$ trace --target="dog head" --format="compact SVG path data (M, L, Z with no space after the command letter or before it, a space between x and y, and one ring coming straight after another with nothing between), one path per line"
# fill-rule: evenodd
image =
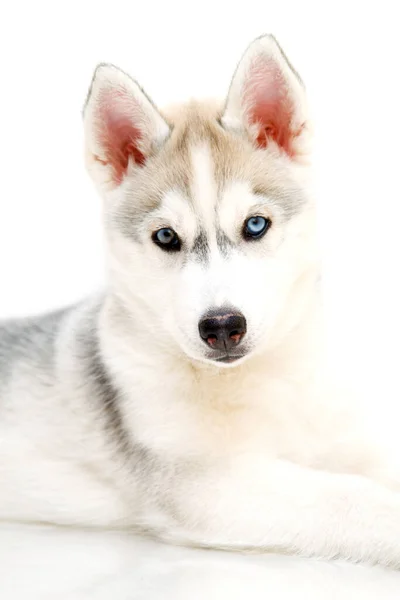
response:
M264 36L254 41L246 51L234 75L226 102L222 107L196 101L162 114L133 79L114 66L101 64L95 72L84 112L87 163L89 171L104 200L106 236L108 249L110 286L129 311L142 316L150 336L160 343L183 350L190 358L222 365L236 365L247 356L277 342L296 322L310 290L310 276L314 262L312 202L308 195L308 148L310 135L303 84L272 36Z

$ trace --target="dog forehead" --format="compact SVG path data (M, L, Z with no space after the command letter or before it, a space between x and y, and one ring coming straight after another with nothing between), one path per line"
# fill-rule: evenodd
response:
M231 188L233 182L243 182L247 191L272 197L282 206L283 211L290 217L297 209L299 195L291 183L290 173L286 165L274 155L268 156L268 152L256 150L247 138L243 135L226 131L219 122L220 114L217 106L205 103L193 102L165 114L172 128L170 137L163 146L155 151L145 168L137 170L132 178L127 178L124 193L124 199L118 210L118 221L126 224L129 231L145 219L155 210L162 208L164 201L174 189L192 208L196 218L206 214L209 229L213 216L215 226L216 216L220 210L221 199L225 198L225 190Z
M124 212L140 214L144 216L161 206L172 190L178 193L188 202L192 201L194 187L199 191L199 183L198 171L212 173L217 182L222 180L219 174L218 166L221 162L221 141L223 137L218 129L216 114L212 120L209 111L201 110L201 105L193 103L185 107L181 107L179 114L170 119L172 131L170 137L161 148L155 148L154 152L143 169L135 169L131 177L127 177L123 191L125 199L123 206ZM208 161L206 148L208 148L211 157ZM204 168L207 159L209 168Z
M175 111L171 119L173 129L171 137L166 146L166 159L171 165L171 174L175 173L174 180L183 186L187 198L199 208L200 202L215 205L218 212L220 203L226 194L226 190L231 190L236 184L247 191L246 198L251 201L250 194L254 195L268 197L280 206L281 211L289 218L298 211L303 203L302 192L294 174L295 166L289 158L283 155L273 147L267 150L257 149L244 133L228 131L220 124L220 112L216 105L192 101L188 106Z
M245 167L249 160L252 148L245 138L226 131L219 123L220 114L216 108L205 103L192 102L177 116L173 120L173 131L170 141L165 147L175 158L179 157L179 162L189 166L186 183L189 190L198 179L197 175L199 171L207 175L204 181L208 181L211 173L218 192L227 180L232 177L245 176Z

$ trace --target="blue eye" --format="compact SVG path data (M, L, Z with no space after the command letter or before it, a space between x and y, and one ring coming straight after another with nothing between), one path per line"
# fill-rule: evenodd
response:
M260 216L255 216L250 218L245 222L243 231L245 238L256 239L261 238L266 232L269 228L271 224L271 220L267 218Z
M161 228L153 233L152 238L153 242L157 245L164 250L169 251L179 251L181 247L181 243L176 233L173 229L169 228Z

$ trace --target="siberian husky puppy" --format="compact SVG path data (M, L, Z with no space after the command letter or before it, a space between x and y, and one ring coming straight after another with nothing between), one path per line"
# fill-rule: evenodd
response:
M333 389L324 358L320 321L319 274L314 202L310 188L310 126L304 86L274 38L268 35L253 41L237 67L225 102L212 104L195 101L161 112L131 77L112 65L100 65L95 72L84 111L87 166L103 200L108 280L103 292L73 307L53 314L3 324L0 330L0 516L3 520L136 529L178 543L232 549L254 549L323 557L342 557L400 567L400 471L363 429L358 408Z

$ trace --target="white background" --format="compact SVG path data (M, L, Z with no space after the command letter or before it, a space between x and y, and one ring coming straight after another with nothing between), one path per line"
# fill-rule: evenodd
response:
M0 318L37 312L72 302L91 292L101 283L103 275L100 203L83 166L81 110L94 67L101 61L113 62L134 75L159 105L193 96L224 96L239 56L251 39L265 32L273 32L303 78L309 91L316 132L316 185L320 207L321 247L323 257L328 321L333 337L332 346L351 368L369 382L384 380L384 389L379 391L379 402L385 395L396 408L400 326L399 256L400 252L399 220L400 123L399 62L400 52L395 0L332 2L238 0L234 2L144 2L111 0L107 2L9 2L0 15L1 73L0 104Z
M400 105L399 80L400 35L395 0L368 1L246 0L189 2L173 0L49 2L11 0L0 5L0 318L42 311L77 300L102 284L101 206L83 167L81 109L94 67L100 61L111 61L133 74L159 105L191 96L224 96L239 56L251 39L265 32L273 32L304 79L310 94L316 132L316 186L320 208L320 225L327 312L333 353L365 388L365 401L386 409L382 413L397 432L400 392L397 380L400 336L399 237ZM216 598L343 598L398 598L399 578L393 573L290 558L220 556L153 544L144 540L111 538L87 532L6 529L1 531L0 555L3 568L0 583L2 598L40 599L171 598L175 599Z

